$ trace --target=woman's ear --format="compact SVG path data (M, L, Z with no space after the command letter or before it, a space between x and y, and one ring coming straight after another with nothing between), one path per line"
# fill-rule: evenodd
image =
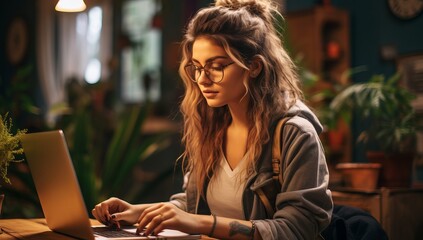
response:
M259 58L255 58L251 61L250 68L250 76L251 78L255 78L261 73L263 65Z

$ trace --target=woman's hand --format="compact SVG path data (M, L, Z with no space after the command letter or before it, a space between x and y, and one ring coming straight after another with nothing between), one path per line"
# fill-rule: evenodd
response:
M126 202L120 199L112 197L96 205L92 211L93 216L100 222L105 225L110 226L116 224L119 228L121 223L127 225L131 225L137 222L141 213L143 209L150 205L133 205Z
M141 233L145 228L144 235L147 236L153 234L157 234L164 229L173 229L188 233L200 233L204 231L204 226L211 225L208 219L203 219L211 216L206 216L190 214L180 209L173 204L169 203L159 203L150 206L144 210L138 219L139 225L137 229L137 233Z

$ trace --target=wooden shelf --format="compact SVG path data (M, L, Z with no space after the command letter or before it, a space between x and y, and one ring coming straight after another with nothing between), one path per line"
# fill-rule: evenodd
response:
M342 74L350 68L349 20L349 16L347 11L328 5L323 6L318 6L308 10L287 13L286 18L288 29L288 35L295 54L300 54L304 56L304 65L313 72L319 75L320 79L330 82L345 83L346 79L342 79Z

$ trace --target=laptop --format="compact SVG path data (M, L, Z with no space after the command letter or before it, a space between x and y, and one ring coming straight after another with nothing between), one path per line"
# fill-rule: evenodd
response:
M53 231L81 239L93 240L96 239L200 239L201 235L190 235L179 231L167 229L155 236L141 236L135 234L136 226L130 226L119 231L111 229L105 226L91 226L89 218L77 178L74 169L65 138L64 134L62 130L55 130L46 132L32 133L24 134L21 140L22 145L34 182L48 227Z

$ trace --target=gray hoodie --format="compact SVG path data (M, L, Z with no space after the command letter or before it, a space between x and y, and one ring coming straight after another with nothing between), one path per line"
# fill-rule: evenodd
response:
M285 114L291 118L286 122L281 134L282 147L281 152L281 162L280 167L283 174L283 181L281 189L277 189L275 194L264 191L267 196L275 206L276 212L271 216L267 216L265 207L256 193L257 188L265 189L274 188L273 174L271 162L271 142L264 144L262 155L257 161L256 172L248 178L243 194L243 207L245 219L256 220L256 229L263 239L316 239L321 231L330 223L333 206L330 190L328 188L329 175L323 148L318 135L323 130L322 126L312 111L303 102L299 101ZM188 177L184 193L175 194L171 198L171 202L187 212L199 214L210 214L206 200L197 196L196 186L193 178ZM277 121L268 126L272 135Z

